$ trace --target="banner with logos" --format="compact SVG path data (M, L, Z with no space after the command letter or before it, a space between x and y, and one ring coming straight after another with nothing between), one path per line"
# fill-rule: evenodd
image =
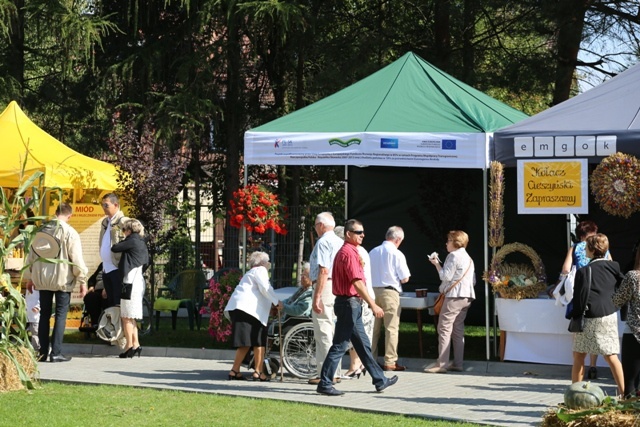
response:
M518 160L517 165L518 187L518 214L588 214L588 159L558 160L546 159L548 160Z
M303 133L255 132L247 131L245 135L245 164L302 165L320 165L391 166L445 168L484 168L487 164L487 135L483 133L390 133L376 132L354 133Z

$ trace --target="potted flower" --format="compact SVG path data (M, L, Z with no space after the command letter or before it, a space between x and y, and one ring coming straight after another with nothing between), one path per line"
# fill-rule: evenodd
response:
M284 221L286 214L286 208L281 205L277 196L262 186L256 185L249 185L239 189L233 193L233 198L230 202L229 217L230 225L237 228L244 227L247 231L263 234L267 229L272 229L278 234L286 235L287 231Z
M209 314L210 316L208 332L216 342L227 342L231 334L231 321L224 316L224 310L232 294L242 277L241 270L231 269L218 277L215 277L210 280L209 287L205 292L204 305L200 310L200 314Z

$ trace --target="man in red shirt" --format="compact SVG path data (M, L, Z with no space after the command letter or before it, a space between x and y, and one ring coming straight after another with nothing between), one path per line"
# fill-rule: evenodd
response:
M338 396L344 394L332 386L333 376L342 358L349 346L349 340L372 378L372 382L378 392L382 391L397 382L398 376L386 378L382 369L377 363L372 354L371 345L363 327L362 318L362 303L368 303L377 319L383 317L384 312L369 295L366 288L363 263L357 248L361 243L364 237L364 230L361 222L351 219L345 225L345 243L335 256L332 272L333 292L336 297L334 309L337 319L333 343L322 366L320 383L317 388L317 393L333 396Z

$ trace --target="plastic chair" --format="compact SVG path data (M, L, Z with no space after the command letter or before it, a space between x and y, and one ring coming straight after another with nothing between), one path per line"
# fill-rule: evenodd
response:
M158 288L158 296L169 299L180 301L178 308L187 308L190 330L194 330L194 321L199 331L201 324L201 316L199 312L203 303L204 295L204 290L207 286L206 278L203 271L197 269L185 270L177 274L166 287ZM172 310L172 329L176 330L177 310ZM160 310L156 310L156 330L159 329Z

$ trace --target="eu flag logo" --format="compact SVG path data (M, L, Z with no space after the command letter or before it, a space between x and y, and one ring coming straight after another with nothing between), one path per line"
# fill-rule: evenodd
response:
M456 140L442 140L442 149L445 150L456 150Z

